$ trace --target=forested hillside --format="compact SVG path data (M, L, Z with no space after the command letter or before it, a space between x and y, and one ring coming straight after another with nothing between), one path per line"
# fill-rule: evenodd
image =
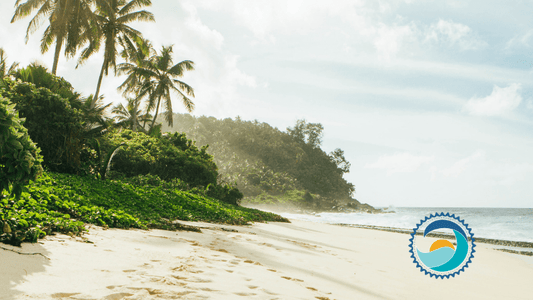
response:
M320 148L323 131L323 126L318 123L309 123L304 120L298 120L294 126L282 131L267 124L256 121L245 121L239 118L219 120L213 117L195 117L188 114L174 114L173 127L167 126L167 122L162 122L162 132L183 132L191 139L195 141L198 148L208 145L207 152L214 156L214 160L219 169L219 181L235 184L244 195L243 204L260 204L269 203L324 210L335 209L356 209L371 210L370 206L361 204L353 198L355 191L355 186L344 179L343 174L349 172L350 164L344 157L344 151L337 149L328 154Z

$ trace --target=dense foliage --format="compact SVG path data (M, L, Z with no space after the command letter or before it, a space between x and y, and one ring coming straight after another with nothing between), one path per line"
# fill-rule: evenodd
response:
M28 184L30 180L35 180L42 172L40 151L28 135L27 130L22 124L22 120L18 117L18 113L15 109L15 105L8 100L0 96L0 195L5 190L12 188L14 195L19 196L22 191L22 186Z
M149 174L156 175L165 180L179 179L187 183L192 187L199 186L206 186L209 184L216 184L217 176L217 167L213 161L211 156L206 151L207 146L199 149L194 145L192 141L187 139L185 135L176 133L158 138L147 135L141 132L135 132L128 130L124 130L120 132L113 132L106 136L105 143L106 150L109 146L115 146L121 143L125 143L127 147L120 151L114 156L112 164L114 171L119 172L128 177Z
M43 87L39 88L31 83L16 81L4 78L5 87L2 94L16 105L16 109L25 120L24 126L28 129L28 133L33 141L38 145L42 152L43 158L43 165L52 171L70 173L78 173L85 167L84 163L88 161L87 157L92 155L85 143L83 114L77 109L73 108L68 100Z
M184 132L200 145L209 145L208 152L213 155L223 180L230 182L236 182L239 189L243 192L246 199L256 201L258 197L267 201L275 199L298 199L305 201L304 196L308 191L312 199L351 199L354 191L354 186L343 178L343 174L349 171L349 164L344 157L342 150L338 149L330 154L325 153L320 147L323 125L298 121L294 128L288 128L288 133L272 127L268 124L255 121L244 121L239 118L219 120L213 117L196 117L186 114L176 114L174 118L175 129L163 126L163 131L177 131ZM287 193L298 189L299 193Z
M206 189L206 195L213 197L228 203L235 204L243 197L237 189L230 185L217 183L218 172L212 156L206 152L207 145L198 150L193 141L187 139L186 134L180 133L168 134L157 137L150 136L140 132L134 132L130 130L124 130L119 132L113 132L105 136L103 148L108 152L120 144L124 143L127 147L117 152L112 161L112 171L128 177L140 175L153 175L165 181L177 180L182 183L182 189L199 188Z
M123 181L119 180L102 181L92 178L65 174L45 173L24 192L19 200L4 198L0 200L0 216L10 228L9 232L1 231L0 242L18 244L23 241L33 241L53 232L61 232L71 234L78 234L85 230L83 222L104 226L123 228L157 228L172 229L180 226L171 222L175 220L201 221L230 224L243 224L260 221L288 221L274 214L227 204L203 195L201 191L194 193L186 192L171 188L176 182L165 183L159 187L160 180L154 177L137 176Z

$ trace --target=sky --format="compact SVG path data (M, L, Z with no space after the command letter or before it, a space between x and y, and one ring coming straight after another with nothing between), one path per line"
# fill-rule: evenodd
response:
M328 152L341 147L352 166L345 178L356 186L355 199L376 206L471 207L533 207L533 17L533 1L505 1L358 0L317 1L305 0L154 0L149 10L155 14L156 23L133 23L158 49L173 44L175 63L184 60L194 60L196 69L187 73L182 79L195 89L195 116L201 115L267 122L283 131L301 118L325 126L322 149ZM0 1L0 47L4 48L10 61L18 61L22 65L38 62L52 68L53 50L43 55L38 50L44 25L25 42L25 33L29 18L10 24L14 1ZM94 93L103 57L97 54L76 70L76 58L59 60L58 74L71 82L76 89L86 95ZM116 88L124 81L123 77L108 76L104 80L102 90L106 102L126 102ZM182 113L186 110L177 99L173 102L173 111Z

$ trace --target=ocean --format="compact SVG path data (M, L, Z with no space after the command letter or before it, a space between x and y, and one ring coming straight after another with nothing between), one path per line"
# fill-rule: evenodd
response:
M412 230L426 216L440 212L454 214L466 223L470 227L475 238L482 238L524 242L533 242L533 208L459 208L449 207L445 208L427 207L396 207L387 209L395 213L378 214L356 213L322 213L314 215L286 213L282 213L281 215L288 218L297 219L315 222L320 222L334 224L347 224L368 225L399 228Z

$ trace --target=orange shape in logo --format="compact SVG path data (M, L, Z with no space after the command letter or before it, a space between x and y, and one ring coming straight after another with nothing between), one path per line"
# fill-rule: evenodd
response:
M435 250L439 249L443 247L449 247L455 250L455 248L452 243L447 240L438 240L432 244L430 248L430 252L434 251Z

